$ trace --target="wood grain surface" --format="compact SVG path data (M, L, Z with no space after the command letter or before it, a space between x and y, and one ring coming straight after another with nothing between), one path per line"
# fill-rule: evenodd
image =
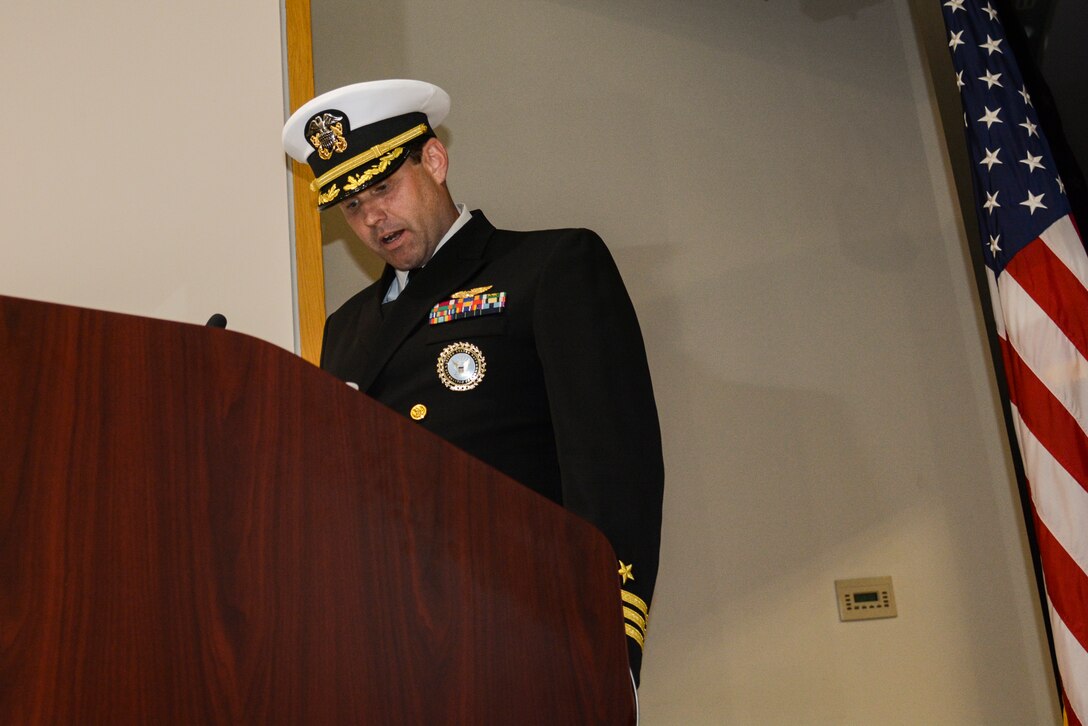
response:
M615 559L606 541L594 528L280 348L228 331L0 297L0 723L580 724L633 722Z

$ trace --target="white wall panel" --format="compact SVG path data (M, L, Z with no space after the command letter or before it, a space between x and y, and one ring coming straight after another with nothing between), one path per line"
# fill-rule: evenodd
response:
M0 293L203 324L214 311L227 315L230 327L294 349L294 332L286 172L279 141L283 110L280 16L278 5L252 0L225 3L206 0L177 3L106 0L94 3L17 1L6 3L0 30L0 78L4 107L0 122L6 168L0 183L3 261L0 265Z

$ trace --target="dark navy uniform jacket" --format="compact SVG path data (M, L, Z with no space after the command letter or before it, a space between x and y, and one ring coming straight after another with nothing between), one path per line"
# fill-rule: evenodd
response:
M609 251L596 233L583 229L518 232L495 229L478 210L414 276L395 302L381 305L394 273L387 265L381 279L349 300L327 319L320 366L406 416L420 403L427 408L421 425L597 526L609 539L626 574L619 577L633 674L637 678L658 565L663 477L660 430L642 337L631 301ZM471 390L454 391L440 379L435 366L442 351L452 343L470 343L482 354L483 376ZM429 312L457 292L489 287L488 293L506 293L500 312L429 325Z

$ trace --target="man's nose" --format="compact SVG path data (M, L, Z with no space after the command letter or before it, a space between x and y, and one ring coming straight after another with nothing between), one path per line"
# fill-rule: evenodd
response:
M368 200L364 205L363 211L364 213L364 222L367 226L374 227L379 225L384 219L384 211L380 204L376 203L372 200Z

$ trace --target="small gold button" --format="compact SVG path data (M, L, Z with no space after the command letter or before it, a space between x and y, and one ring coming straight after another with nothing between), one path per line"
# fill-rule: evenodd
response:
M420 421L427 415L427 407L422 404L415 404L410 411L410 415L413 420Z

